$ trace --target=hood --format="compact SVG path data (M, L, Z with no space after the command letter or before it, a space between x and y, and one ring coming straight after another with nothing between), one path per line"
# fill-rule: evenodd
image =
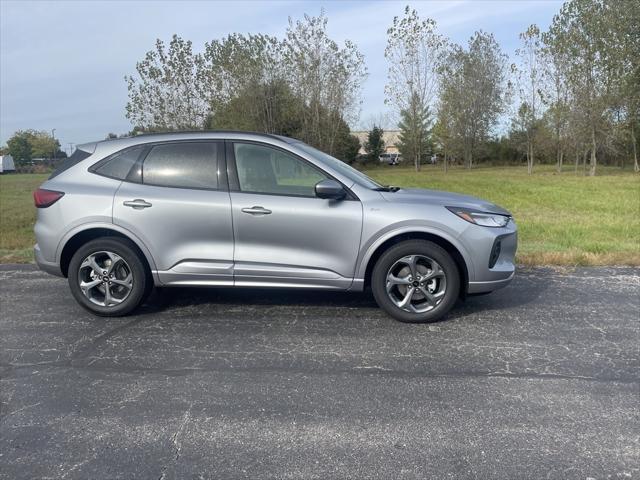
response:
M381 192L381 194L386 201L395 203L426 204L459 207L463 207L484 212L506 215L512 215L507 210L490 202L471 196L443 191L422 189L401 189L395 192Z

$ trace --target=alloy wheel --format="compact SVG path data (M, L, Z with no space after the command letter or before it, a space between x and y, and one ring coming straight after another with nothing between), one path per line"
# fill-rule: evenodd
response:
M420 255L408 255L399 259L389 268L386 278L386 291L389 298L398 308L411 313L424 313L434 309L441 303L445 295L447 285L445 272L437 262L428 256Z
M133 286L133 275L131 269L125 260L117 254L109 251L99 251L89 255L81 262L78 272L78 283L83 294L94 304L105 307L111 307L121 304L131 293Z

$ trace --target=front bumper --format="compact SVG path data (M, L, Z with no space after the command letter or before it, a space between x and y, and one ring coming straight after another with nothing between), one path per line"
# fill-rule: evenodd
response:
M46 261L43 256L38 243L34 247L34 255L35 261L40 270L51 274L57 276L63 277L62 272L58 263Z
M468 294L485 293L507 286L514 278L516 269L515 258L517 247L517 226L512 220L506 227L498 229L472 226L465 232L464 238L473 263L473 273L469 279L467 290Z
M515 276L515 269L507 278L500 280L487 281L473 282L469 282L467 292L469 294L487 293L498 289L506 287L513 279Z

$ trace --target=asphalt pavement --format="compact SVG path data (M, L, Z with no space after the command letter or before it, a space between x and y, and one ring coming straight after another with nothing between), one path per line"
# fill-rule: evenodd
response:
M96 318L80 308L71 297L65 280L49 276L29 266L0 266L0 478L154 479L243 478L504 478L640 479L640 268L523 269L507 289L461 302L444 322L415 326L396 322L377 308L370 294L297 291L206 289L164 289L157 291L135 316L116 319Z

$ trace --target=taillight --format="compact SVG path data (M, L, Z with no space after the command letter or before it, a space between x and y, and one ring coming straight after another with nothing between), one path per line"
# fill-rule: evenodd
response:
M36 208L45 208L50 206L56 202L64 196L64 192L54 191L38 188L33 194Z

